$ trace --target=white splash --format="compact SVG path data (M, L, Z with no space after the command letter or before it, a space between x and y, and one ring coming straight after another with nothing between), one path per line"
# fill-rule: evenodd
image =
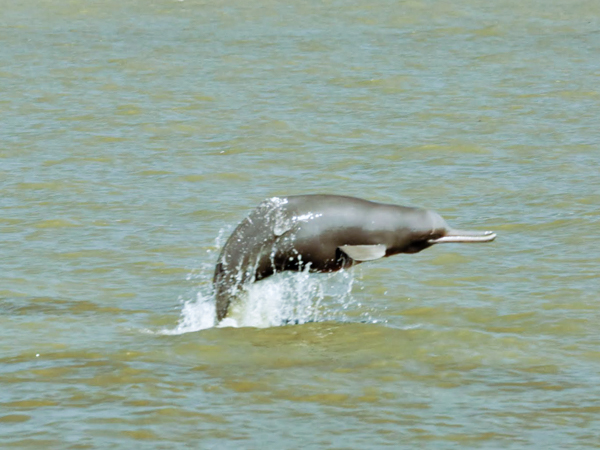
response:
M214 300L211 296L206 297L199 291L195 300L189 300L184 302L179 321L177 326L173 329L163 329L158 333L165 335L177 335L201 330L214 327L216 323L216 308Z
M325 296L322 282L316 276L309 276L308 271L300 273L288 273L280 274L250 285L239 301L231 305L228 317L219 324L220 327L232 326L237 327L243 327L247 326L260 328L283 325L287 323L301 324L306 322L320 320L322 313L320 307Z
M268 327L328 320L346 320L344 312L353 302L351 293L354 277L347 271L333 275L311 275L306 271L299 273L283 273L250 285L238 301L230 305L228 316L217 325L215 301L214 296L203 289L195 294L195 298L184 301L179 321L175 329L162 329L158 334L177 335L215 327L251 327L264 328Z
M299 221L305 222L309 222L307 221L313 220L322 216L324 214L320 213L314 213L310 212L302 215L296 216L294 216L292 220L296 222L301 222Z
M269 202L272 206L270 207L279 207L288 203L288 198L272 197L262 202L265 204L269 204Z
M336 274L316 275L305 271L300 273L286 272L250 285L238 301L230 305L228 316L217 325L214 295L208 290L205 282L195 294L195 298L184 301L179 321L175 329L163 329L157 333L166 335L177 335L215 327L250 327L263 328L281 325L333 320L342 321L349 320L345 313L354 306L361 307L354 300L351 293L355 279L350 271L342 271Z

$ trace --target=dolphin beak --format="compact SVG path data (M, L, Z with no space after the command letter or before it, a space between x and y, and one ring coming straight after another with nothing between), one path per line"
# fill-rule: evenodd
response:
M491 231L485 231L481 232L477 231L449 230L445 236L435 239L428 240L428 244L449 243L476 243L493 241L496 237L495 233Z

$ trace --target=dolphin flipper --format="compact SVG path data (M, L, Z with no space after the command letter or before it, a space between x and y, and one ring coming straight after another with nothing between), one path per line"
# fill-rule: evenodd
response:
M386 246L382 244L378 244L376 245L348 245L340 246L339 249L347 255L354 260L359 262L368 261L374 260L382 258L386 255Z

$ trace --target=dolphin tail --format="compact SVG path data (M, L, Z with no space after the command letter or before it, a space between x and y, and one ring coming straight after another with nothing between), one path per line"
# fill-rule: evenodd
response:
M485 231L481 232L477 231L449 230L443 237L428 240L428 243L432 244L445 243L476 243L493 241L496 237L495 233L491 231Z

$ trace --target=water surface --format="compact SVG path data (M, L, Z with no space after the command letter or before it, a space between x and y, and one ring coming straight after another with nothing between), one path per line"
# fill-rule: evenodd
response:
M599 239L600 205L600 3L590 0L572 2L388 1L316 2L161 1L34 2L2 2L0 29L0 445L4 448L488 448L596 448L600 438ZM326 192L436 209L455 227L497 231L500 237L491 245L446 246L366 264L336 277L296 275L255 286L248 301L234 315L238 327L215 327L210 281L219 248L233 227L265 197ZM304 325L275 326L283 310Z

